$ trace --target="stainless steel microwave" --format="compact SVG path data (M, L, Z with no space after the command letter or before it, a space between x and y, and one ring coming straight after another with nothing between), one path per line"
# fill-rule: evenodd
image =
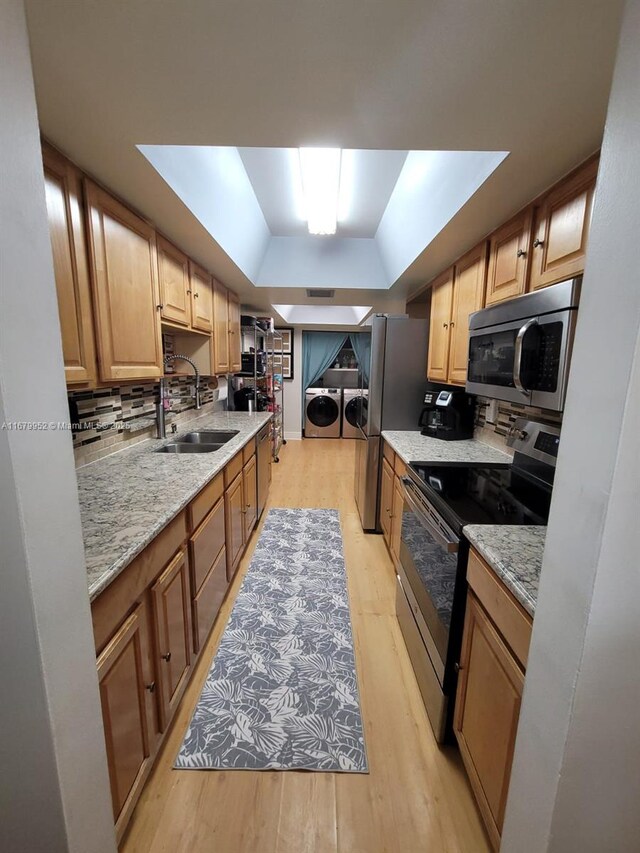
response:
M466 390L471 393L556 411L563 410L582 279L577 277L507 301L471 314L469 320L469 354Z

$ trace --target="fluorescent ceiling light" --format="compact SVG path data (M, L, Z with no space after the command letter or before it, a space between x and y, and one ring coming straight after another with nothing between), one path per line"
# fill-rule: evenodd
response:
M328 306L308 305L279 305L273 304L272 308L288 323L302 325L346 325L350 326L359 325L364 318L372 311L372 306L340 306L332 305Z
M332 235L336 233L337 225L339 188L340 182L341 150L336 148L299 148L300 168L309 234L320 235Z

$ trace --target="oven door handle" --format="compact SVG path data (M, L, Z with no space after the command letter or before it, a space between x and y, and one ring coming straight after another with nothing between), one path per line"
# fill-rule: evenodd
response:
M514 385L520 392L526 395L530 395L530 390L523 385L521 378L521 373L522 353L524 338L528 330L539 323L538 318L531 318L519 330L515 342L513 376Z
M412 491L416 489L410 478L402 476L401 480L403 487L404 497L410 507L416 514L422 524L426 527L437 542L449 553L454 554L458 552L459 548L459 540L447 538L443 532L437 528L433 522L426 514L424 510L412 495Z

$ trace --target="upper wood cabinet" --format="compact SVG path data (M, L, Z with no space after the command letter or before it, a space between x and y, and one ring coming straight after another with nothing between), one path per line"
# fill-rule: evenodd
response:
M526 290L529 265L533 210L530 206L494 232L489 239L489 258L486 295L486 306L523 294Z
M433 282L431 290L431 312L427 376L431 381L447 383L448 378L450 332L449 328L453 303L453 290L454 268L450 267Z
M187 256L162 236L157 234L157 249L161 308L161 316L162 320L187 328L191 326L191 295L189 273L189 261Z
M574 276L583 272L584 268L598 166L598 159L594 157L546 195L536 213L531 263L530 290L534 290Z
M485 291L487 267L487 244L484 240L481 244L462 257L455 265L452 312L450 326L450 342L448 376L448 383L464 385L467 377L469 332L468 325L469 315L483 307Z
M96 377L96 361L91 298L91 291L82 208L82 176L79 170L49 145L43 143L43 156L46 202L52 249L66 380L68 384L93 382Z
M98 186L87 180L85 186L88 215L89 242L100 379L108 380L154 379L163 375L157 257L155 229Z
M150 769L153 751L153 694L156 686L152 676L149 654L148 618L145 603L140 603L129 615L98 657L97 667L114 816L117 838L120 839L134 805Z
M241 326L240 303L238 296L233 291L228 291L228 321L229 343L229 350L230 372L235 373L240 372L242 363L241 356Z
M216 375L229 372L230 366L229 354L230 350L228 290L214 278L213 285L213 335L212 342L213 368Z
M192 327L203 332L211 332L213 328L213 284L212 277L203 269L190 260L189 267L191 298Z

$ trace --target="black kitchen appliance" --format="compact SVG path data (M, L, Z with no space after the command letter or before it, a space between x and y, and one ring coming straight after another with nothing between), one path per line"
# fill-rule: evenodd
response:
M241 359L242 373L245 373L253 375L254 371L254 357L255 359L255 368L257 375L262 375L266 374L267 362L266 352L262 350L255 352L252 347L250 353L241 353Z
M426 391L424 398L425 405L421 413L419 421L422 435L428 436L444 440L456 440L469 439L473 437L474 416L474 399L463 391L441 390L443 391Z
M251 387L247 386L239 389L234 392L234 406L236 411L249 411L249 400L254 401L254 410L259 411L268 411L269 398L265 393L258 392L256 396L255 390Z
M516 450L513 463L452 463L416 462L411 464L402 480L404 499L401 522L400 560L397 577L396 611L436 740L451 740L454 698L457 684L456 666L459 659L466 601L466 571L469 545L463 534L464 526L470 524L505 525L543 525L547 523L560 432L558 428L518 418L508 441Z

